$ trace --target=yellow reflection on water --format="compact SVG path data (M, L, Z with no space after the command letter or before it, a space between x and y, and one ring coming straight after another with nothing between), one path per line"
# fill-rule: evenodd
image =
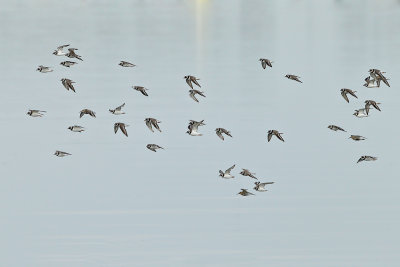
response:
M205 19L205 15L208 6L209 0L196 0L196 5L195 9L196 17L196 34L197 58L197 62L198 62L200 66L197 66L201 68L202 64L201 64L203 56L204 44Z

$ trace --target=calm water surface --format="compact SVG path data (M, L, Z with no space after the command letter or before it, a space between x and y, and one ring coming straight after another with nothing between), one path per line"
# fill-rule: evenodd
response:
M86 266L398 266L400 261L399 204L399 127L397 118L400 93L397 76L400 72L400 3L396 1L289 1L200 0L72 1L0 1L0 68L2 140L0 202L0 266L80 267ZM242 167L256 172L261 181L275 181L268 192L245 198L235 195L242 188L253 188L253 181L238 174ZM76 48L84 60L68 70L58 64L68 58L52 56L52 50L65 42ZM383 69L390 78L391 87L368 89L362 86L369 68ZM188 74L198 76L206 96L196 103L188 96L189 88L182 77ZM351 115L367 98L381 102L382 112L372 111L371 118L359 119ZM184 133L189 119L205 120L202 137L191 137ZM151 133L143 123L147 116L161 120L162 133ZM285 142L266 142L267 129L278 129L284 133ZM344 87L356 90L359 98L346 103L338 91ZM217 170L227 168L236 163L234 180L221 180ZM113 132L113 124L118 121L128 123L129 138ZM233 137L222 142L213 132L218 126L231 130ZM65 77L76 81L76 94L66 91L59 80ZM44 118L31 118L25 114L29 108L47 110ZM258 60L262 56L275 61L272 69L263 70ZM79 111L84 108L94 109L98 118L84 117L79 120ZM132 89L131 85L143 85L150 89L148 99ZM107 111L123 103L127 114L117 117ZM379 161L356 164L357 159L364 154L377 156ZM148 142L165 146L165 151L153 153L144 147ZM85 126L88 130L81 134L68 132L67 127L75 124ZM54 73L44 74L35 71L38 65L54 66ZM347 133L336 133L326 129L330 123L346 128ZM304 83L300 84L283 78L287 73L301 76ZM351 134L359 134L369 138L363 142L354 142L347 138ZM137 68L122 68L117 65L120 60L133 61ZM72 153L72 157L58 158L52 155L58 149Z

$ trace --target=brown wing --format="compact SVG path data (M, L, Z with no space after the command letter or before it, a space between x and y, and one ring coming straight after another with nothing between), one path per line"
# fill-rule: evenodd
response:
M257 180L259 179L257 178L251 173L250 172L248 176L254 179L258 179Z
M146 119L146 126L153 132L155 131L152 129L152 125L151 121L147 121Z
M381 111L379 107L376 102L372 102L371 104L372 104L374 108L380 111Z
M370 105L371 104L367 103L365 105L365 109L367 116L369 113L369 109Z
M120 124L119 127L125 136L126 135L128 138L128 135L125 124Z
M197 85L199 87L201 87L199 83L198 84L197 80L200 80L195 78L196 77L191 77L191 81Z
M347 102L349 103L349 99L348 99L346 91L342 91L341 94L342 96L346 101Z
M145 88L140 88L139 90L143 95L148 96L148 95Z
M356 91L349 90L348 93L350 93L353 97L358 98L355 93Z
M67 79L67 84L72 91L75 92L75 90L73 84L72 85L73 82L69 80L69 82Z
M190 92L189 96L194 100L197 102L199 102L197 98L196 99L195 94L192 90L192 92Z
M114 126L114 131L116 134L119 128L119 124L117 123L115 123Z
M266 64L265 60L261 60L261 62L263 69L267 69L266 68L267 62Z
M224 138L221 132L220 131L216 131L217 136L221 139L224 140Z
M159 131L161 132L161 131L158 124L157 120L151 120L152 125Z
M196 94L197 93L203 97L207 97L204 95L204 92L201 92L196 90Z
M380 72L379 71L378 76L380 79L381 81L382 79L384 83L389 87L390 87L390 86L385 76Z
M271 139L273 134L271 133L272 132L268 133L268 141L269 143Z
M280 134L279 132L275 134L278 139L284 142L284 140L281 135L281 132Z
M232 137L232 136L229 131L225 130L227 129L222 129L223 132L227 135L231 137Z
M292 79L298 82L302 83L302 80L301 82L297 76L296 76Z
M192 82L190 77L186 78L186 81L189 86L193 89L193 87Z

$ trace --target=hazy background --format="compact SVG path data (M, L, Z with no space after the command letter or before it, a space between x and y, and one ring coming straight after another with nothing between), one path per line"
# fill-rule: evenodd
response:
M400 73L400 1L343 1L257 1L221 0L51 1L3 1L0 10L0 97L2 105L0 137L2 141L0 161L0 266L80 267L93 266L391 266L400 265L399 152L399 90L396 76ZM253 189L253 179L239 175L241 168L249 168L263 181L275 181L268 191L245 198L237 195L241 188ZM58 64L67 58L51 55L56 46L70 43L85 60L68 69ZM378 68L386 72L392 86L368 89L362 86L370 68ZM197 76L207 97L196 103L188 95L189 88L182 77L189 74ZM359 119L352 114L367 98L381 102L382 113L372 109L370 118ZM202 137L192 137L185 134L189 119L205 120ZM148 131L144 121L147 116L161 120L162 133ZM338 91L344 87L356 90L359 98L346 103ZM279 129L287 142L266 141L268 129ZM218 178L218 169L224 170L236 163L233 181ZM214 133L217 126L231 130L233 137L222 142ZM127 122L129 137L113 133L113 123ZM76 94L63 88L60 78L69 78L76 82ZM25 115L29 108L48 111L43 118L35 118ZM126 115L114 116L107 111L124 102ZM150 89L148 98L131 89L131 85L143 85ZM262 70L259 57L265 57L275 61L273 68ZM79 117L79 110L89 108L96 112L97 118ZM71 133L67 127L76 124L87 127L84 133ZM166 147L164 151L152 152L145 147L150 142ZM54 72L45 74L35 71L38 65L53 66ZM355 163L364 154L378 157L378 161ZM136 68L121 68L118 64L121 59L136 63ZM347 133L329 131L328 124L336 124L346 129ZM58 149L72 153L71 157L59 158L52 154ZM302 84L283 78L287 74L301 75ZM367 137L367 141L355 142L348 138L352 133Z

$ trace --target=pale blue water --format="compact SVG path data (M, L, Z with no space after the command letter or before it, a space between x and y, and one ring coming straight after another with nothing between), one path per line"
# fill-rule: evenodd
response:
M398 266L400 261L398 155L400 128L395 117L400 110L397 76L400 71L400 5L398 1L241 1L237 0L157 1L22 1L1 1L0 16L1 119L2 131L0 214L0 266L78 267L86 266ZM235 195L242 188L253 189L253 180L239 175L240 168L248 168L259 176L261 181L274 181L268 192L245 198ZM68 58L51 55L56 46L66 43L77 48L84 61L68 69L58 64ZM392 86L368 90L362 85L370 67L386 71ZM188 88L183 77L189 73L198 77L206 96L196 103L188 96ZM359 119L351 115L367 98L381 102L382 112L372 111L371 118ZM202 137L191 137L184 133L189 119L205 120ZM161 120L162 133L151 133L143 121L148 116ZM282 130L286 142L266 142L268 129ZM344 87L356 90L359 98L346 103L338 91ZM233 181L218 178L218 170L227 168L236 163ZM129 138L113 132L113 124L118 121L128 123ZM218 126L231 130L233 137L222 142L213 132ZM75 80L77 93L65 91L59 80L64 77ZM124 102L126 115L115 117L107 111ZM27 109L40 109L48 111L42 119L26 116ZM273 69L262 70L259 57L267 57L274 61ZM84 117L79 120L79 111L84 108L94 109L98 118ZM148 98L133 90L131 85L143 85L150 89ZM165 146L166 150L153 153L145 148L149 142ZM364 154L378 156L377 162L354 163ZM88 130L82 134L70 132L67 127L75 124L85 126ZM54 73L44 74L35 71L38 65L54 66ZM346 128L347 133L335 133L326 128L330 123ZM359 134L369 138L362 143L349 140L349 134ZM71 157L57 158L52 154L58 149L73 153ZM287 74L299 74L304 83L300 84L283 77ZM121 59L137 64L134 69L117 66Z

